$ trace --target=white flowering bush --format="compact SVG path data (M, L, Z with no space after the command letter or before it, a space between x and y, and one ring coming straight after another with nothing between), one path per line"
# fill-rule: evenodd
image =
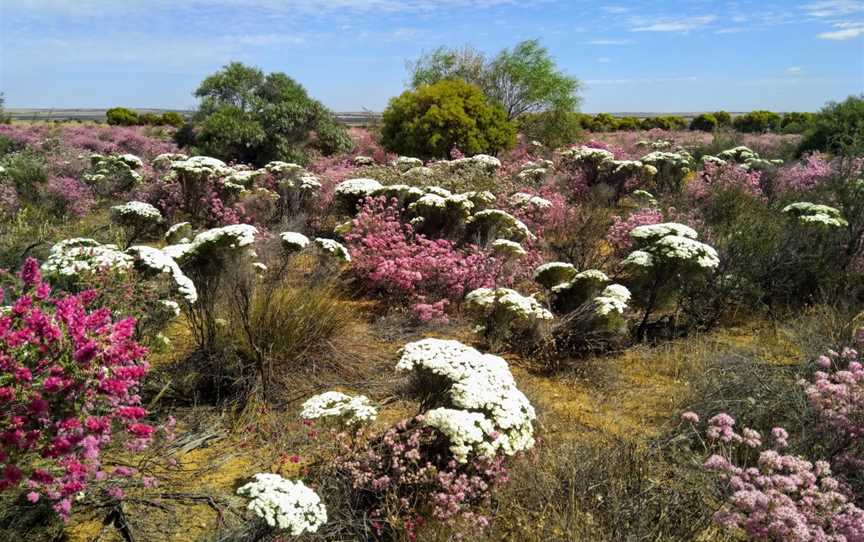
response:
M798 202L787 205L781 211L796 218L798 222L804 225L831 228L843 228L848 226L848 222L843 218L842 214L838 209L825 205L815 204L808 202Z
M523 222L507 212L496 209L488 209L474 214L466 220L466 235L468 241L480 245L484 245L495 239L506 239L517 242L529 241L535 239L534 235Z
M551 287L551 305L557 314L566 314L575 310L584 304L589 302L596 296L610 283L610 279L603 271L592 269L576 273L568 280Z
M497 239L490 244L493 253L504 258L506 260L514 260L526 255L527 253L520 243L519 243L505 239Z
M518 346L523 349L531 348L542 336L542 324L550 321L555 317L533 297L525 296L514 290L506 288L481 288L469 292L465 298L465 308L473 317L477 324L475 331L482 334L493 344L499 342Z
M352 260L350 254L347 248L342 244L332 239L322 238L315 238L314 242L320 253L326 257L326 259L341 264L348 263Z
M374 179L364 178L356 178L343 181L336 185L334 192L334 204L339 212L350 215L354 215L359 204L368 197L374 196L376 192L382 188L382 184L378 181Z
M54 283L73 284L82 277L99 271L124 272L133 267L133 257L123 252L115 245L110 244L104 245L92 239L86 238L74 238L61 241L52 246L47 259L42 265L42 271L46 277Z
M303 234L296 232L284 232L279 235L283 249L288 253L291 254L299 252L305 249L310 244L310 240Z
M629 278L629 283L634 293L634 298L644 309L643 316L636 332L638 341L644 338L651 314L675 298L682 285L701 280L719 266L719 256L714 248L697 240L697 232L688 226L676 223L661 223L635 227L630 233L635 249L621 262Z
M251 499L246 507L266 523L269 527L284 531L293 536L299 536L306 533L314 533L327 522L326 508L317 494L300 481L287 480L276 474L260 473L253 476L253 481L242 486L237 490L237 494Z
M113 156L113 155L106 156L99 154L93 154L90 158L91 170L81 178L98 194L105 196L130 190L142 181L143 177L137 170L143 165L140 159L132 155Z
M505 360L497 356L482 353L457 341L437 339L425 339L405 345L396 369L413 375L416 385L428 395L424 403L431 411L437 408L460 410L483 416L488 421L480 422L478 416L462 416L462 422L480 423L484 430L485 438L481 441L470 436L472 430L467 423L451 423L452 433L458 437L451 441L451 450L458 461L463 464L472 456L478 455L488 457L501 453L509 455L532 448L534 444L533 425L536 415L532 405L516 385ZM439 415L433 415L433 421L440 420Z
M423 161L418 158L402 156L398 156L392 163L392 166L396 168L398 171L403 173L415 168L423 167Z
M578 272L576 268L572 264L563 262L547 262L537 267L533 273L533 279L542 286L548 289L571 280Z
M450 234L462 228L471 215L474 204L466 194L451 194L444 196L433 193L427 193L408 206L408 213L412 216L411 223L417 231L427 235L441 236Z
M685 177L692 171L693 158L687 151L681 150L677 152L655 151L644 156L639 160L644 167L653 167L652 176L654 187L658 194L675 194L680 192L683 186Z
M126 242L129 246L136 240L146 235L151 234L159 229L162 225L164 221L162 214L157 208L147 203L138 201L131 201L124 204L111 207L111 220L124 229Z
M190 243L192 238L194 237L193 232L194 231L190 222L179 222L169 227L164 235L165 242L170 245L175 244L181 244Z
M350 427L371 422L377 417L378 411L368 397L362 395L352 396L336 391L330 391L314 396L305 401L301 408L300 417L306 420L320 420L333 422L339 425Z

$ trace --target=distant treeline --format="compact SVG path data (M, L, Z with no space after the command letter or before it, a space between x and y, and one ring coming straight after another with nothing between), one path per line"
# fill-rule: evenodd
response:
M172 111L168 111L161 114L151 113L140 114L130 109L119 107L115 107L106 111L106 120L109 125L127 126L144 125L181 127L185 124L186 120L181 114Z
M814 117L813 113L791 112L781 114L769 111L760 110L734 116L726 111L699 114L689 119L679 115L666 115L639 117L635 116L617 116L609 113L589 114L575 112L571 114L576 122L585 130L596 132L627 131L658 129L669 130L682 130L686 129L710 132L718 129L731 128L741 132L756 133L772 132L779 133L802 133L812 124Z

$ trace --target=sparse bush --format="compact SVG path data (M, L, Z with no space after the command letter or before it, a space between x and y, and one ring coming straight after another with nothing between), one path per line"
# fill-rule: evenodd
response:
M538 141L552 149L561 147L578 141L582 135L581 125L575 114L571 112L557 111L553 110L537 113L526 113L517 118L519 130L528 141Z
M407 91L400 96L391 100L382 117L382 144L388 149L399 154L424 158L446 158L455 147L470 155L482 153L493 154L514 147L516 139L515 127L507 120L504 110L500 106L490 104L478 88L461 81L450 80L420 87L415 91Z
M781 123L781 118L779 114L773 112L759 110L761 111L755 111L736 117L733 122L735 129L741 132L750 133L764 133L770 131L775 132L779 130Z

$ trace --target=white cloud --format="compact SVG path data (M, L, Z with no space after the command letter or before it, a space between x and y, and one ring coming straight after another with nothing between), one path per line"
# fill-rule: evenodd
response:
M855 0L822 0L807 4L802 7L809 16L830 18L835 17L839 17L856 13L864 12L864 2Z
M657 19L653 21L647 21L643 19L634 19L633 23L635 26L630 30L633 32L689 32L706 26L718 18L713 15L673 19Z
M746 31L747 29L743 27L728 27L726 28L722 28L715 31L714 30L714 34L729 34L740 33Z
M818 37L825 40L840 41L852 39L864 34L864 23L856 22L857 23L847 22L843 23L837 23L833 25L837 30L820 33Z
M790 67L785 70L786 75L798 76L803 74L804 72L803 68L799 67L795 66L797 67Z

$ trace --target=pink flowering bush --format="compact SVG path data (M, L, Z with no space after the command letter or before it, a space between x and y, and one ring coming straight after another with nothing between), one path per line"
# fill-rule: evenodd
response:
M400 209L396 201L389 203L383 198L367 198L353 222L351 231L345 236L352 259L352 271L359 277L366 288L386 294L390 298L415 306L416 315L423 320L445 320L442 300L459 301L469 291L482 287L494 287L498 279L504 262L471 244L461 248L444 239L431 239L416 233L411 225L402 222Z
M832 175L833 169L830 164L820 152L814 152L793 165L779 170L775 183L775 190L777 194L783 194L791 192L806 192L817 188L828 178Z
M625 218L618 216L613 217L614 221L605 239L615 251L623 253L630 249L634 244L633 240L630 236L630 232L638 226L662 223L664 219L662 212L657 209L649 208L642 208L633 212Z
M718 191L736 190L755 198L760 199L764 197L761 185L762 172L756 171L748 171L736 164L716 164L709 161L695 179L686 186L687 195L698 202L704 202L710 198L712 194Z
M61 517L67 518L76 494L85 490L89 482L105 479L108 475L100 463L100 451L118 434L123 434L130 449L139 450L147 446L155 429L142 421L147 413L141 406L137 390L148 369L144 358L147 351L134 340L135 320L130 318L114 322L110 310L103 308L90 309L95 292L86 291L76 295L52 296L50 286L41 279L38 262L28 258L19 274L22 285L20 292L5 291L12 302L11 309L0 317L0 400L3 406L0 416L0 490L7 491L25 487L29 501L36 502L44 497L54 502L54 508Z
M95 197L89 186L77 179L68 177L52 177L47 182L44 189L45 197L52 205L54 212L59 215L69 215L80 217L86 215L95 204Z
M354 446L346 436L342 436L342 451L336 458L337 467L347 476L354 490L360 497L363 508L367 510L376 535L384 538L415 540L418 528L424 524L423 513L429 510L433 518L457 529L459 540L466 534L478 533L489 526L489 518L475 511L478 507L489 504L494 486L507 482L508 474L501 455L492 458L474 457L464 464L457 463L438 431L423 424L423 415L400 421L381 435L370 439L361 446Z
M754 464L736 464L733 458L737 447L743 446L756 450L763 448L763 439L759 432L746 427L739 434L735 429L735 420L727 414L721 413L709 419L706 435L711 446L718 450L703 463L706 469L716 472L726 481L729 493L724 505L715 515L715 522L730 530L746 535L747 539L756 541L797 542L823 541L830 542L864 542L864 511L855 505L850 490L832 474L830 465L824 461L811 462L803 458L785 454L780 451L788 445L788 434L783 428L772 429L773 447L761 449ZM685 413L688 423L698 423L698 417L690 413Z
M864 435L864 367L856 350L847 348L840 353L831 351L817 360L817 365L822 369L814 373L812 382L806 385L805 391L810 405L829 429L839 435L849 443L849 451L844 455L844 459L848 459L860 466L864 466L864 445L861 440Z

